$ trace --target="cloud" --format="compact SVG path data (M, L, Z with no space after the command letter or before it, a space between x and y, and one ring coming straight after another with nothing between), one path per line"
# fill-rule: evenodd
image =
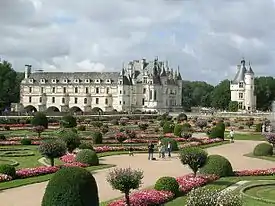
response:
M163 60L168 60L175 69L179 64L183 79L194 80L203 80L212 83L217 83L225 78L233 78L236 66L242 57L251 61L257 75L275 75L273 67L275 63L275 44L273 40L275 32L275 4L273 0L216 0L202 1L180 0L149 0L145 1L135 0L95 0L91 1L85 0L72 1L60 0L10 0L8 1L0 1L0 56L13 63L15 70L22 71L25 64L33 64L33 67L50 71L119 71L123 62L143 58L152 59L157 56Z

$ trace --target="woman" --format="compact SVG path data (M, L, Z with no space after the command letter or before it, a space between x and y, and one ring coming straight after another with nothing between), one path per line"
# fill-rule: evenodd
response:
M158 148L159 158L161 158L161 149L162 143L160 139L158 142L158 146L157 144Z

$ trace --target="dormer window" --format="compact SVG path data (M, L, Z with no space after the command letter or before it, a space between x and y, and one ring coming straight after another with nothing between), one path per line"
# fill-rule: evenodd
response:
M67 79L63 79L63 83L68 83L68 80Z
M111 83L111 81L112 80L108 79L107 78L106 83Z
M240 82L239 84L239 88L243 88L244 86L243 82Z
M44 84L45 83L45 79L40 79L40 83Z
M90 79L85 79L85 83L90 83Z
M74 82L75 83L79 83L79 79L75 79Z
M95 81L96 83L100 83L100 79L96 79Z
M29 83L33 83L35 81L33 79L29 79Z
M52 83L56 83L58 81L56 79L52 79Z

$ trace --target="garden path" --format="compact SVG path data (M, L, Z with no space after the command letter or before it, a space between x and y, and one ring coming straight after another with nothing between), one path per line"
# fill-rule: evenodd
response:
M114 164L118 167L126 167L139 168L144 171L143 188L153 185L158 178L164 176L173 176L175 177L184 175L190 172L189 168L181 164L178 158L174 157L168 160L148 161L146 154L137 154L133 157L129 157L128 155L112 156L102 158L100 162L107 164ZM242 155L250 153L259 142L257 141L245 141L239 140L232 144L226 144L215 147L209 148L207 150L209 154L219 154L224 156L230 160L234 169L236 170L251 169L261 169L274 167L274 162L246 157ZM34 184L20 187L6 190L0 192L0 198L1 206L40 206L43 195L47 182ZM105 201L122 196L119 192L112 189L106 181L106 177L108 173L109 169L97 171L94 175L98 185L100 200Z

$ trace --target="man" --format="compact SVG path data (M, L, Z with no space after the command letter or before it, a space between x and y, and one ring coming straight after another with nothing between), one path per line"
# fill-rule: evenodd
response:
M229 135L230 135L230 142L233 143L234 141L234 132L232 128Z
M154 145L151 141L148 146L148 160L153 160L154 158L153 157L154 149Z
M168 157L171 157L171 153L172 147L170 141L169 141L167 145Z

